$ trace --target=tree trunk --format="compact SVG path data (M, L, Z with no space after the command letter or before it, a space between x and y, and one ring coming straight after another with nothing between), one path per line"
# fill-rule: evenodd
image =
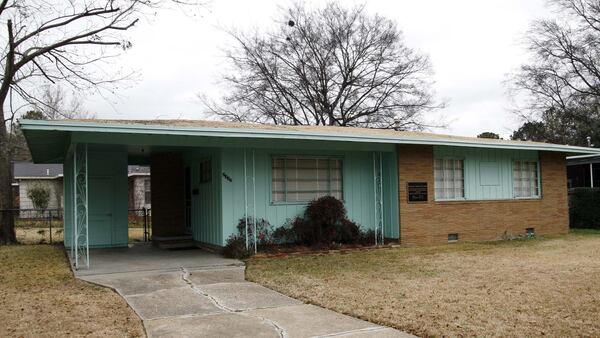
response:
M0 238L0 243L5 244L9 244L16 243L16 238L14 226L14 220L12 212L6 209L13 209L12 176L11 153L11 145L10 145L8 132L5 123L0 124L0 225L1 229ZM3 107L0 106L0 116L4 116Z

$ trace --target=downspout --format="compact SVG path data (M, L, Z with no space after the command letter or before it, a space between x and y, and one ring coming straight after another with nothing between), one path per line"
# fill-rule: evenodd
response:
M374 196L373 194L374 200L374 224L375 230L374 228L375 240L375 245L377 245L378 239L378 234L377 232L378 228L377 215L378 211L377 194L377 183L376 162L376 154L377 153L373 152L373 168Z
M85 196L85 210L86 216L85 214L86 230L85 228L86 234L86 267L88 270L90 265L89 246L89 205L88 194L89 190L88 179L88 174L89 170L88 165L88 145L86 142L85 147Z
M253 199L253 226L254 248L254 252L256 255L257 251L257 228L256 207L256 199L255 178L255 151L253 148L252 153L252 169Z
M244 194L245 214L245 235L246 249L248 249L248 212L247 191L247 170L246 149L244 149L244 157L243 155L244 163L243 167L244 169Z
M384 225L383 204L384 195L383 190L383 173L382 158L382 154L383 153L379 152L379 191L380 195L379 199L380 205L379 220L381 223L381 243L383 246L384 242Z

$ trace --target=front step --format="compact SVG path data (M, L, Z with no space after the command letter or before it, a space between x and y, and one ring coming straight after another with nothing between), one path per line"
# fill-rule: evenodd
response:
M190 235L183 235L179 236L153 236L152 239L154 245L161 249L178 249L191 248L195 247L192 236Z

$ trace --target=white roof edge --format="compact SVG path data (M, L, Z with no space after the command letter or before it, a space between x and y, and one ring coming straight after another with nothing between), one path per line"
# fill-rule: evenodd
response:
M20 120L23 130L67 131L92 132L105 132L109 130L114 133L155 134L169 135L243 138L292 139L307 140L340 141L371 143L438 145L465 147L551 151L570 153L600 155L600 149L584 147L563 145L548 143L533 143L524 142L520 143L482 142L477 140L444 138L439 136L430 138L424 137L402 137L397 138L380 136L339 134L310 132L291 130L282 131L251 128L228 128L167 126L136 124L117 124L74 121L54 121L50 122L42 120Z
M595 157L600 156L600 153L595 153L597 154L593 154L579 155L571 156L567 157L568 160L583 159L587 158L591 158Z

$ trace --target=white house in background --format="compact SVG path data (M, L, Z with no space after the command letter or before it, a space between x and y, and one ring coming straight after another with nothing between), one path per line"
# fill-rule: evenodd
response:
M28 162L15 162L13 165L14 181L13 186L18 187L18 205L19 209L31 209L35 208L28 196L28 190L34 187L42 187L48 189L50 194L50 198L48 208L63 208L63 169L61 164L35 164Z
M34 164L30 162L14 162L13 167L14 179L13 186L18 194L17 196L19 204L14 205L20 209L34 209L32 201L28 198L28 190L33 187L44 187L48 189L50 193L50 199L48 208L64 208L63 187L63 168L62 164ZM151 208L151 190L150 167L146 166L140 166L130 165L128 169L129 199L129 209Z
M151 188L150 167L146 166L140 166L130 165L128 168L128 179L129 191L128 196L129 200L128 205L128 209L140 209L144 208L149 209L151 208Z

